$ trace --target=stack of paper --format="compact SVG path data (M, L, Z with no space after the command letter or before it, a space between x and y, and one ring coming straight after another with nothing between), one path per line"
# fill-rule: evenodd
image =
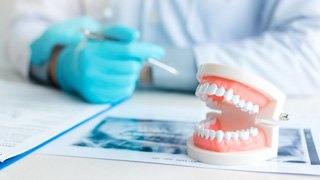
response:
M0 81L0 163L0 170L1 168L1 163L8 159L25 152L39 145L64 132L78 124L102 111L107 109L111 105L92 105L86 103L77 97L73 97L53 88L48 88L31 84L23 83L15 83L3 81Z

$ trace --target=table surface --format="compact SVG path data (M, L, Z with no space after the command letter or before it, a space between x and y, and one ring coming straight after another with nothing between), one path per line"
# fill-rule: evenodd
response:
M268 179L279 179L283 180L290 179L319 179L319 177L312 176L292 175L284 174L262 173L211 169L187 167L146 163L96 159L73 157L69 157L50 155L39 154L34 152L4 169L0 173L0 179L3 180L30 179L34 180L41 179L51 180L52 179L89 179L93 180L104 179L170 179L230 179L257 179L261 180ZM320 116L320 112L318 108L320 104L320 97L292 97L287 100L285 108L286 112L295 115L310 119L310 123L320 128L320 123L316 121ZM191 96L177 95L180 105L192 107L198 104L195 98ZM139 92L136 101L141 104L146 101L151 102L161 101L160 97L151 97L155 95L151 93L144 94ZM8 75L9 71L0 71L0 78L15 81L21 81L16 75ZM173 98L169 98L173 102L178 102ZM175 97L175 94L168 96ZM297 123L305 123L303 122L294 122Z

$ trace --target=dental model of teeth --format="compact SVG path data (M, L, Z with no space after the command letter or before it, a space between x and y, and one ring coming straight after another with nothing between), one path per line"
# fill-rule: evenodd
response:
M251 137L259 136L258 135L258 129L253 127L246 129L234 131L228 131L224 132L221 130L216 130L218 131L208 129L209 126L204 127L203 125L207 123L206 122L202 122L195 126L195 131L194 133L198 136L202 138L213 140L215 140L215 139L219 142L221 142L224 138L224 140L229 141L232 139L236 141L237 140L247 140ZM211 121L210 124L214 124L215 122L216 121Z
M190 157L203 162L213 164L231 165L248 164L269 159L276 156L278 145L279 128L277 123L265 124L261 123L260 119L272 121L278 121L286 98L283 93L270 83L258 77L236 69L222 65L214 64L202 64L198 70L197 77L199 84L194 94L201 100L205 102L208 107L216 111L207 113L206 119L201 121L195 125L194 133L187 143L187 152Z
M227 89L227 90L223 87L218 87L218 85L214 83L210 84L207 82L203 84L199 84L196 90L195 95L199 97L204 101L207 101L209 107L213 105L213 106L216 104L211 104L212 100L211 102L207 95L215 95L218 97L223 97L225 101L229 103L234 105L243 111L252 114L258 114L259 112L259 105L255 104L254 103L250 101L246 102L246 100L241 98L240 95L234 94L234 93L233 89Z

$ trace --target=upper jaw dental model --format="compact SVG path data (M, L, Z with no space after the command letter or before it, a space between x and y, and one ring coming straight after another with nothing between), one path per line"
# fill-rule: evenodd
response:
M276 121L282 119L287 121L287 114L282 113L282 109L284 105L286 97L280 90L268 82L258 77L236 69L222 65L216 64L202 64L198 70L197 77L199 84L195 94L210 108L215 110L206 114L206 118L195 125L195 130L193 136L187 141L187 152L190 157L205 163L225 165L231 165L250 164L269 159L277 155L279 131L279 127Z

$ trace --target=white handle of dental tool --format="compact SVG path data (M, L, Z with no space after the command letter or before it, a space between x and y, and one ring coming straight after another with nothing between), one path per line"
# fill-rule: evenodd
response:
M118 39L111 37L106 36L100 33L94 32L87 29L81 29L80 31L86 38L94 40L102 40L100 41L106 40L115 41L119 41ZM150 57L151 58L147 58L146 63L147 61L147 65L151 65L155 67L159 68L168 72L174 75L177 75L178 73L178 71L174 68L166 64L165 64L154 58Z
M175 75L178 74L178 71L174 68L157 60L153 58L148 58L147 61L147 63L154 66L164 70L170 73Z

